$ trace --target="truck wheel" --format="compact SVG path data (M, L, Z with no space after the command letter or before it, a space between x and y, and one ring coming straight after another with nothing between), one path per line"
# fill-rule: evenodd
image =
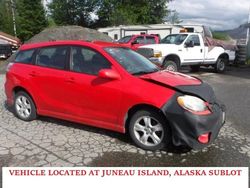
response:
M153 110L148 109L146 110L141 110L136 112L132 117L129 123L129 133L131 138L137 146L141 147L143 149L148 150L152 150L152 151L161 149L165 146L170 143L171 139L171 134L169 126L163 116L157 112Z
M174 61L170 60L166 60L163 66L163 69L170 71L177 72L178 70L178 66Z
M192 72L198 72L200 69L200 65L192 65L191 67L190 65L191 71Z
M227 60L223 58L218 58L218 59L216 63L214 68L217 73L221 73L225 71L226 67Z

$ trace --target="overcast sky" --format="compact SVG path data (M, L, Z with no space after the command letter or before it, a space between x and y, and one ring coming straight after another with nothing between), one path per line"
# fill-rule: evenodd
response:
M181 19L185 23L195 23L207 25L215 30L219 30L232 29L237 27L242 24L247 22L248 18L248 14L250 6L250 0L236 0L232 1L228 0L175 0L169 4L169 8L178 12Z

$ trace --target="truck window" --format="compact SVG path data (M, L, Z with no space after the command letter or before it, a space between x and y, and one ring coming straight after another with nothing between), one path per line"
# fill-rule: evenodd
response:
M186 39L187 35L188 34L172 34L174 35L169 35L162 39L161 42L161 43L168 44L174 44L178 45L182 44L185 39Z
M121 44L126 43L127 43L131 40L132 36L130 35L131 36L126 36L122 38L119 40L118 39L118 43L123 43Z
M156 42L155 37L150 36L146 36L146 44L155 44Z
M140 36L136 37L137 38L133 41L139 44L145 44L144 37L143 36Z
M194 46L200 46L200 40L198 35L190 35L186 41L186 43L190 43L188 42L193 41L194 42Z
M186 31L190 33L193 33L194 32L194 28L192 27L185 27Z

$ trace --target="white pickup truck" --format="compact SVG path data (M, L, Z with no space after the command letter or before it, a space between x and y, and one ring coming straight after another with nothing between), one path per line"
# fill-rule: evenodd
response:
M216 72L224 72L227 62L235 60L235 50L225 49L221 46L212 46L207 39L198 33L181 33L179 34L175 34L169 35L163 39L160 44L155 44L143 46L138 49L138 52L150 59L154 63L160 66L165 69L172 71L178 71L181 66L190 66L193 71L198 71L201 65L204 66L208 66L212 65Z

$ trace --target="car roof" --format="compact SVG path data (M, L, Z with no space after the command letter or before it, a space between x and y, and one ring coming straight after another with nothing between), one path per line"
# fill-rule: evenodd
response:
M27 50L37 48L53 46L66 45L79 45L93 47L93 48L98 47L102 48L105 47L123 47L120 45L115 43L102 41L91 41L93 42L78 40L61 40L59 41L52 41L42 42L27 44L22 45L19 50Z

